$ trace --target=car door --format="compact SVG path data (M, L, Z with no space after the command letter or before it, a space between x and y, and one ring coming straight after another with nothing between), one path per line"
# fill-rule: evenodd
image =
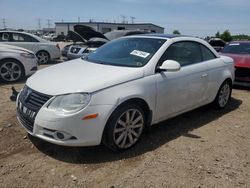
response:
M174 60L180 63L181 67L180 71L172 72L161 72L156 74L157 89L156 110L156 119L161 120L165 118L182 112L195 107L202 103L207 97L205 94L207 90L208 86L208 77L207 68L206 64L203 64L203 57L201 49L200 44L192 41L183 41L174 43L168 48L159 61L158 66L166 60Z

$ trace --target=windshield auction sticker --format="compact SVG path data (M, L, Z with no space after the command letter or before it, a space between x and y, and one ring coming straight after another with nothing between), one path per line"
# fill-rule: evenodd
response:
M149 53L137 50L134 50L129 54L137 56L144 58L146 58L151 54Z

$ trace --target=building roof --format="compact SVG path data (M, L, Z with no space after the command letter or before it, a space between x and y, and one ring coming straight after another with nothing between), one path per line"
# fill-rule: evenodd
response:
M156 27L158 27L163 29L165 28L151 23L120 23L104 22L55 22L55 25L60 24L58 25L63 24L76 24L74 25L79 24L104 24L119 25L152 25Z

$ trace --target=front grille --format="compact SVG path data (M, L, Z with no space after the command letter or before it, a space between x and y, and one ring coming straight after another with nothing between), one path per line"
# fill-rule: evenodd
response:
M34 121L36 116L36 115L40 109L52 96L46 95L36 91L26 86L25 86L20 94L18 99L17 114L19 119L23 125L23 126L27 128L28 131L33 132Z
M80 48L75 47L71 47L70 52L73 53L77 54L80 50Z

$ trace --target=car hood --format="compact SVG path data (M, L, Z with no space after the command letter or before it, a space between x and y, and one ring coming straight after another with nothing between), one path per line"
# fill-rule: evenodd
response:
M230 57L234 60L236 68L237 67L243 67L250 68L250 55L246 54L235 54L221 53L221 55L229 56Z
M74 27L74 31L77 33L83 38L88 41L89 40L92 38L100 38L107 39L103 34L99 32L94 30L93 28L85 25L75 25Z
M81 59L75 59L77 60L70 61L53 66L43 69L37 72L27 80L26 85L31 88L39 92L49 95L60 95L69 93L82 92L86 92L91 93L111 86L127 82L133 80L138 79L143 77L143 68L125 67L106 65L98 64L85 61Z

